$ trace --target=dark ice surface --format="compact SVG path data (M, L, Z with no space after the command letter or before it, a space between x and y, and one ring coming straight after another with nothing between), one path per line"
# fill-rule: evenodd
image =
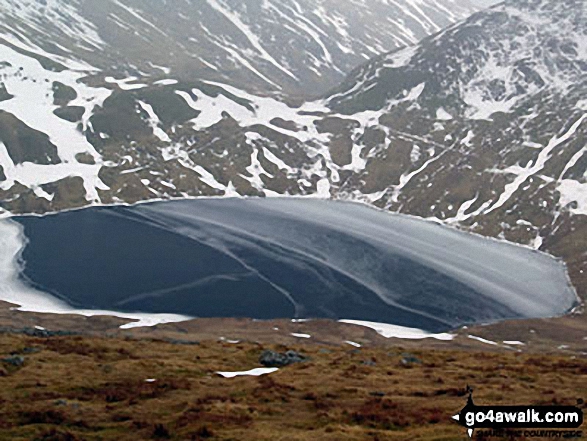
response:
M381 212L359 204L307 199L202 199L144 204L131 207L98 207L40 217L20 217L15 219L23 226L28 242L22 256L24 263L22 278L35 287L57 297L78 308L115 310L125 312L172 313L201 317L312 318L351 319L395 324L437 332L472 323L483 323L512 318L548 317L565 313L575 305L576 295L570 286L562 263L542 253L461 232L418 219Z

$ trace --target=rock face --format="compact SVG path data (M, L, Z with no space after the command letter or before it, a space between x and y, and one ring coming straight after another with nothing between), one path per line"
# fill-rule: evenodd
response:
M319 100L295 104L249 91L272 88L258 79L243 82L218 72L208 76L195 69L200 80L182 74L180 68L157 70L127 69L123 73L104 70L108 62L91 57L82 47L103 44L93 37L100 36L99 11L87 12L83 2L71 1L65 10L72 18L65 21L96 31L84 33L84 43L70 56L46 45L45 50L5 34L0 45L0 79L9 98L0 102L0 109L23 123L25 127L6 117L4 124L19 135L19 144L0 142L0 207L11 212L45 212L94 203L133 203L141 200L203 196L240 196L313 195L366 202L383 209L429 218L478 233L527 245L565 258L579 292L587 290L587 154L585 138L587 131L587 4L580 0L512 0L475 14L412 47L382 55L355 69L342 84ZM285 91L289 80L286 70L302 78L292 63L271 54L263 37L248 37L248 64ZM124 27L138 20L155 47L174 31L163 27L138 4L105 1L100 8L118 8ZM245 29L258 29L243 16L247 2L226 14L226 2L210 0L203 9L232 27L234 34L216 42L243 58L231 45ZM17 164L12 156L27 151L28 135L40 132L48 135L47 143L36 158ZM24 15L29 31L38 18L32 5ZM288 9L265 1L265 12ZM4 17L16 17L16 10L3 6ZM67 26L63 23L60 44L66 47ZM296 16L297 26L307 22ZM255 44L272 56L274 63Z
M259 359L260 364L266 367L282 367L297 363L303 362L307 360L306 357L292 350L288 350L288 351L284 353L280 353L269 350L265 350L261 355Z

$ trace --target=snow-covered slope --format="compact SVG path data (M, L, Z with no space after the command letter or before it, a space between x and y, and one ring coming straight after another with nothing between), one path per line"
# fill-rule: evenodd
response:
M320 94L337 84L351 69L373 57L393 49L412 44L480 9L469 0L372 0L368 2L354 0L131 0L1 0L0 5L0 33L38 45L48 51L67 57L74 56L102 69L125 76L146 74L155 75L170 73L184 80L205 79L226 82L233 85L246 85L247 90L265 93L276 92L306 96Z
M485 219L498 212L501 218L521 204L535 205L554 215L562 207L575 214L587 215L584 148L587 123L587 3L579 0L516 0L475 15L464 23L450 28L413 48L390 54L359 68L327 101L330 108L346 114L386 110L384 130L409 135L414 143L410 157L411 166L404 170L388 201L389 206L403 207L407 204L419 204L407 210L460 223L478 217ZM449 190L457 181L466 181L468 189L460 187L459 194L469 193L465 201L453 194L437 200L421 200L430 196L431 180L443 178L446 184L441 187ZM407 108L396 105L413 89L422 90ZM502 226L502 235L519 225ZM535 226L536 240L540 243L540 226ZM451 157L452 170L446 168L447 157Z

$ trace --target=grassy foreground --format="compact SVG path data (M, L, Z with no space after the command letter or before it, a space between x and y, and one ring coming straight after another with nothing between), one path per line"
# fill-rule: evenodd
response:
M294 344L286 346L244 342L203 341L198 344L118 337L68 336L43 338L3 332L0 339L0 416L0 440L141 440L160 439L183 440L466 440L466 432L449 418L465 405L467 385L474 387L476 404L576 404L578 398L587 398L587 360L570 356L540 355L510 351L487 352L390 346L357 349L349 345ZM294 349L310 357L309 361L283 368L274 373L260 377L221 378L215 371L240 371L260 367L257 359L264 349L285 350Z

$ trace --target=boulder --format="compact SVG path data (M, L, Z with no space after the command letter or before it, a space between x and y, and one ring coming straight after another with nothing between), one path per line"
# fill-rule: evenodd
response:
M307 360L307 357L295 351L291 350L286 351L285 353L281 353L270 350L266 350L260 355L259 361L263 366L270 367L282 367L297 363L303 362Z
M16 367L20 367L24 365L25 361L24 357L16 355L8 357L2 359L1 361L6 364Z

